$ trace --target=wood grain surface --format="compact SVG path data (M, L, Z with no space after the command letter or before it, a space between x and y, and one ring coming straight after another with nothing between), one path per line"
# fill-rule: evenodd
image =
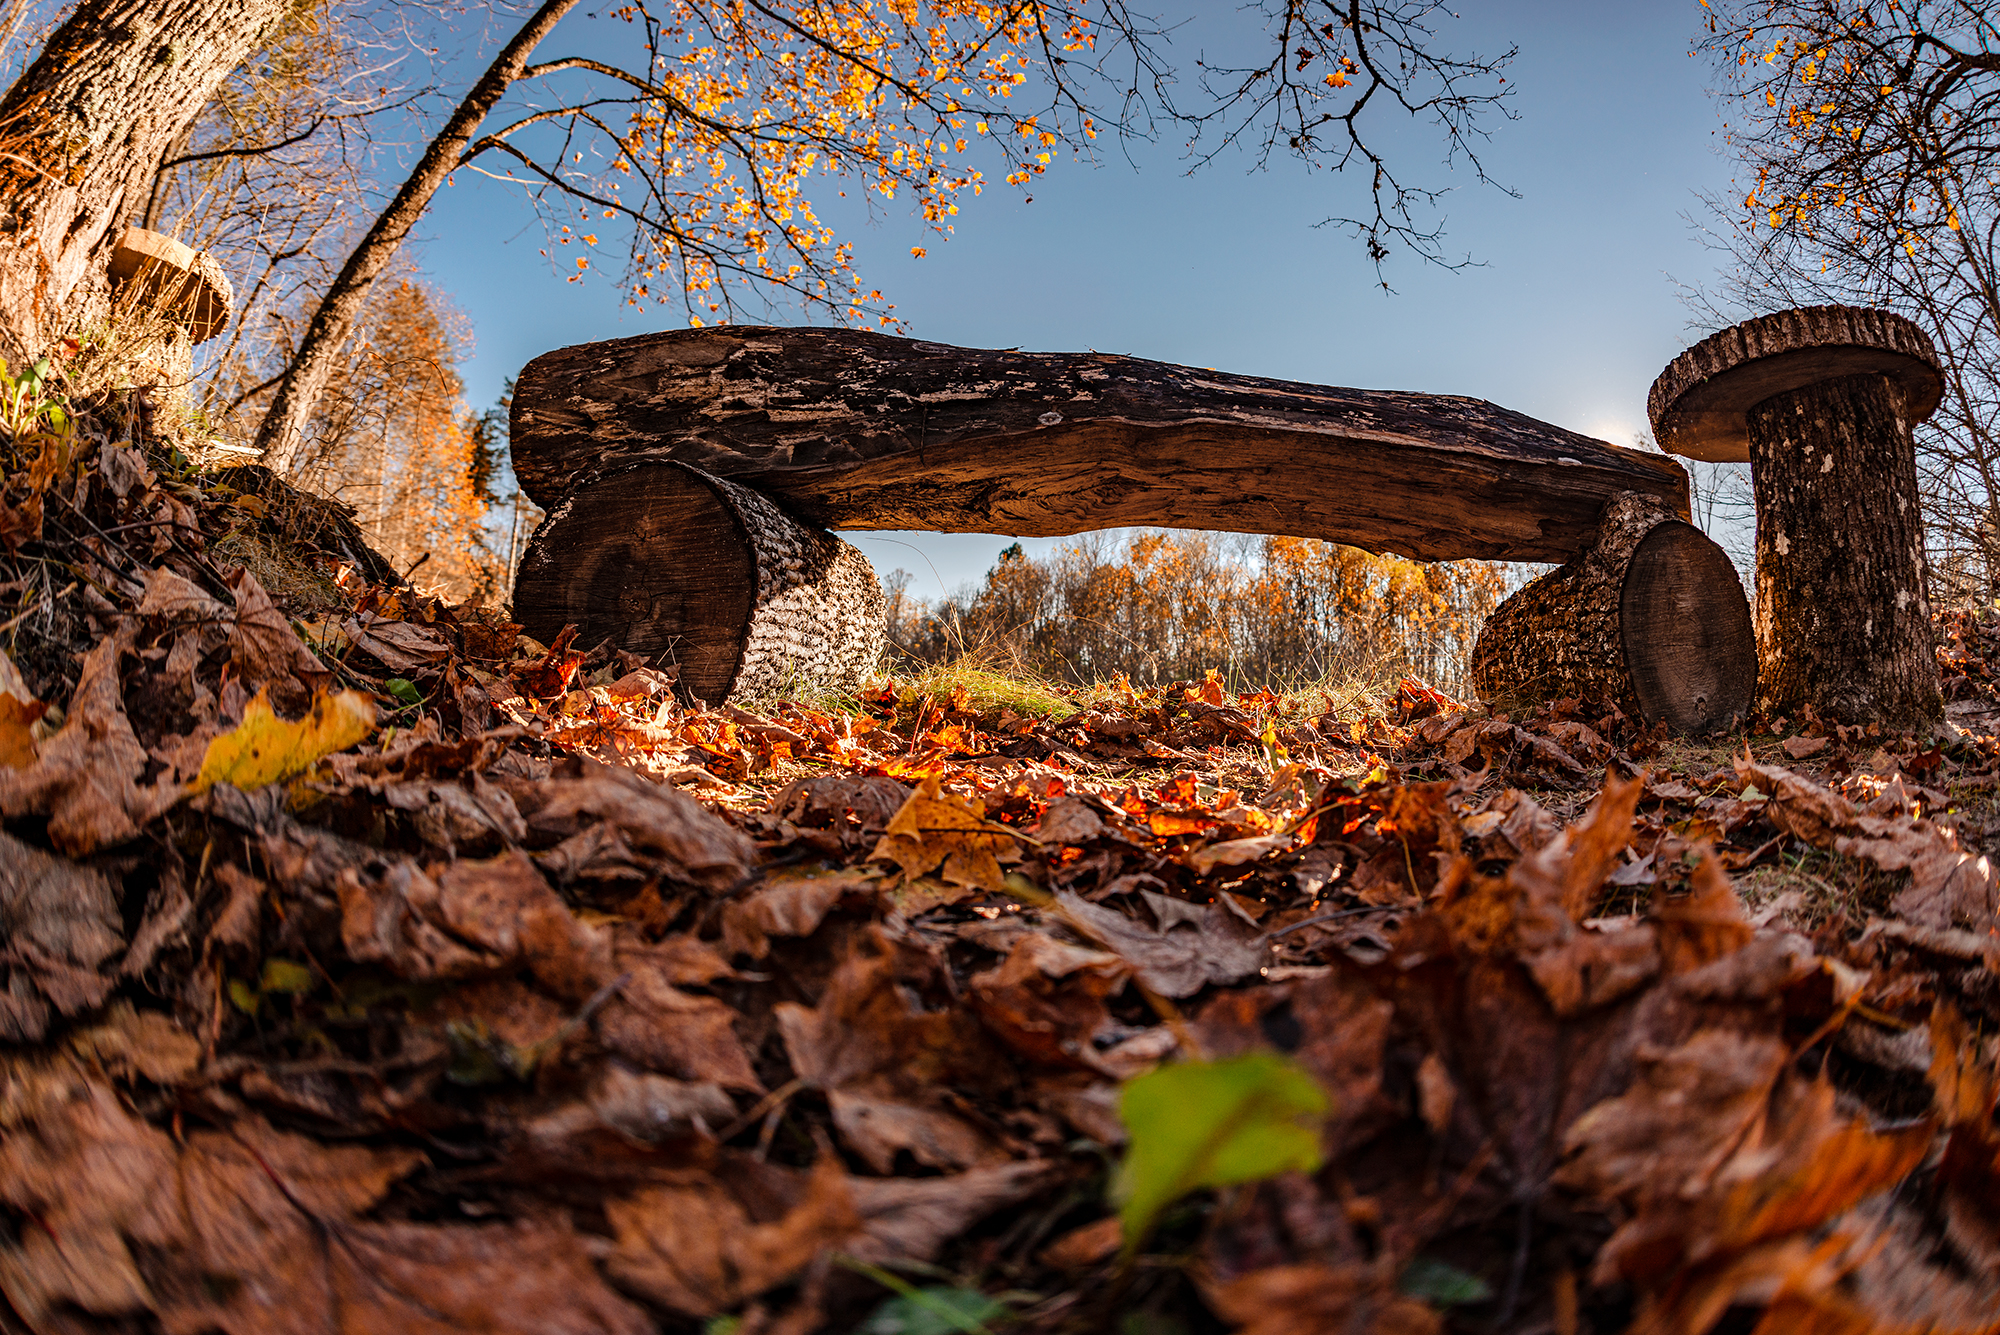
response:
M513 465L527 495L549 509L586 478L643 459L675 459L764 492L801 520L818 526L1059 535L1133 524L1326 538L1421 559L1564 560L1589 546L1602 508L1618 492L1638 492L1687 517L1686 475L1672 459L1595 440L1473 398L1302 384L1094 353L1056 354L966 349L852 330L733 327L666 333L555 350L532 361L518 380L512 411Z

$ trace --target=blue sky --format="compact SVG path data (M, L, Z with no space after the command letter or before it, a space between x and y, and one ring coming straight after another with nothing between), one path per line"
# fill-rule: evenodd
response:
M1726 192L1731 180L1705 64L1687 55L1701 12L1695 0L1470 4L1439 24L1440 43L1458 52L1521 48L1508 77L1518 121L1496 123L1483 156L1489 174L1521 194L1516 200L1441 165L1441 141L1414 131L1401 142L1401 164L1420 180L1454 186L1443 202L1449 246L1483 265L1449 273L1400 254L1387 267L1396 294L1383 294L1358 244L1313 223L1362 204L1366 179L1226 157L1190 176L1178 142L1136 144L1096 165L1064 160L1034 184L1032 204L1001 187L962 211L954 240L932 244L913 217L848 220L866 278L884 290L916 337L971 346L1104 351L1310 382L1473 395L1624 445L1645 428L1644 394L1667 361L1701 335L1674 284L1712 284L1717 262L1698 240L1702 191ZM477 346L464 372L473 405L491 404L502 379L548 348L680 326L672 311L634 312L607 278L571 284L544 257L541 225L504 187L462 172L428 216L418 257L428 276L469 316ZM883 574L900 565L913 573L912 592L929 598L982 577L1007 535L850 534ZM1184 58L1247 38L1256 16L1217 6L1177 34L1174 50ZM560 31L541 55L564 50Z

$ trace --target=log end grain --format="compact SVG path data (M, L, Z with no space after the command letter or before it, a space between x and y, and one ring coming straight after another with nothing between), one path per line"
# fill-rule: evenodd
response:
M1471 676L1480 698L1497 709L1512 709L1566 697L1598 700L1682 732L1706 733L1748 713L1755 701L1757 649L1742 585L1725 553L1694 526L1673 518L1652 498L1625 492L1606 508L1594 546L1573 560L1533 581L1504 602L1487 621L1474 650Z
M1747 599L1728 555L1692 525L1670 520L1654 527L1634 549L1620 594L1620 633L1625 664L1641 716L1649 721L1665 720L1674 731L1698 734L1729 726L1732 719L1748 717L1756 701L1757 647Z
M542 524L523 559L514 594L514 616L533 637L549 643L567 624L579 626L579 640L588 646L614 636L621 648L655 663L678 666L681 689L706 702L721 702L735 681L757 588L757 574L749 543L734 513L715 491L683 470L662 466L619 474L580 488Z
M707 703L805 689L853 690L876 662L884 644L884 601L872 568L857 550L830 534L800 524L757 493L683 464L663 462L627 469L587 482L565 500L535 534L517 580L513 613L531 635L548 642L567 625L579 626L579 642L589 646L609 638L626 650L663 666L677 666L682 693Z

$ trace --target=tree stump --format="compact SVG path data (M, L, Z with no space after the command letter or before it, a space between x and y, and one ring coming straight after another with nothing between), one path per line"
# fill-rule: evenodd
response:
M627 651L678 668L681 691L702 702L779 693L803 685L853 691L880 657L886 638L885 601L869 564L859 551L831 534L799 523L756 492L680 463L656 462L630 467L585 483L560 504L538 530L521 564L512 608L528 633L546 642L573 623L584 645L612 637Z
M1818 306L1761 317L1722 331L1680 355L1653 386L1648 408L1663 447L1699 457L1750 461L1757 517L1757 635L1761 710L1772 715L1794 715L1807 704L1826 717L1914 726L1941 718L1942 702L1934 648L1911 425L1929 416L1941 399L1943 384L1931 340L1910 321L1884 311Z
M1493 612L1475 645L1470 677L1480 698L1501 709L1568 696L1604 700L1650 722L1663 720L1678 732L1707 733L1747 714L1755 699L1757 657L1747 600L1727 554L1692 525L1673 517L1652 499L1629 493L1612 500L1590 550L1525 586Z

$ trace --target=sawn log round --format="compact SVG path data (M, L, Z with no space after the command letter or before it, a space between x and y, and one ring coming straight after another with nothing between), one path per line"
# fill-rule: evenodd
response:
M1691 524L1675 519L1647 498L1627 493L1607 507L1595 545L1578 557L1532 582L1504 602L1488 620L1474 649L1471 676L1476 693L1499 710L1568 697L1601 700L1680 732L1703 733L1728 726L1733 718L1747 716L1756 700L1757 653L1747 600L1727 554Z
M677 666L682 692L706 703L779 692L798 682L841 691L854 689L880 656L885 636L885 602L870 565L856 549L830 534L799 523L759 494L681 463L654 462L608 474L579 486L537 529L515 583L514 614L530 635L548 642L567 625L579 626L578 642L588 646L614 636L620 647L660 666Z

